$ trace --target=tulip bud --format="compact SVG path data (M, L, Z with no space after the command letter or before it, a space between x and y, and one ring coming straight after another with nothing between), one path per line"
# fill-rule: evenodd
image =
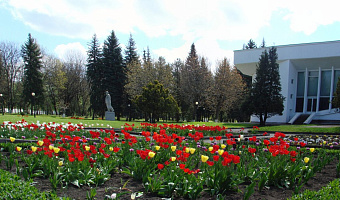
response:
M53 152L57 154L58 152L59 154L60 149L57 147L52 149L55 151Z
M201 155L201 158L202 162L208 162L206 161L210 158L207 156Z
M38 147L31 146L31 150L34 152L36 152L37 148Z
M13 142L15 141L15 138L14 137L10 137L10 141Z
M310 159L311 158L305 157L304 160L305 163L308 163Z
M174 151L176 150L176 146L171 146L171 150Z
M155 153L151 151L148 153L148 155L151 159L152 158L154 157L156 153Z
M41 146L45 143L43 141L39 140L38 143L39 146Z

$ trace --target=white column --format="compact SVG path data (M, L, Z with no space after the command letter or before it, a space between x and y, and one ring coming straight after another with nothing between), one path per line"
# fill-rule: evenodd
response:
M321 87L321 67L319 67L318 83L317 95L317 99L316 112L320 111L319 110L320 99Z
M331 80L330 91L329 107L329 111L331 111L332 107L332 101L334 90L333 92L334 84L334 75L335 71L334 70L334 66L332 66Z
M305 81L304 96L304 100L303 109L303 113L306 113L307 111L307 105L308 101L307 97L308 85L308 70L306 67L305 72Z

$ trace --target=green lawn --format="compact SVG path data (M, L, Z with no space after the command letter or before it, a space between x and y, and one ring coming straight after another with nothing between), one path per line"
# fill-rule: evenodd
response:
M332 127L331 126L327 127L320 125L310 124L308 125L286 125L272 126L260 127L261 132L262 131L275 132L284 132L282 133L288 132L292 132L311 133L340 133L340 126L336 126Z
M131 124L135 124L135 126L138 126L145 121L143 120L137 120L129 122L124 119L126 118L121 118L121 121L109 121L98 119L92 120L91 118L79 119L72 119L69 117L64 118L59 116L51 115L36 115L36 119L31 115L26 115L24 116L11 114L6 114L4 115L0 115L0 123L5 121L9 121L13 122L20 121L23 119L30 123L37 123L38 120L40 123L47 122L66 123L70 122L76 124L81 123L87 126L98 127L106 127L110 126L115 128L119 128L126 123ZM248 127L252 128L255 124L245 123L227 123L205 122L183 122L177 123L173 121L165 121L161 120L158 124L164 124L162 123L173 124L192 124L196 125L219 126L225 126L229 128L239 128L244 127L244 128Z
M145 121L139 120L128 122L123 117L121 121L109 121L98 119L92 120L91 118L81 119L72 119L69 117L64 118L59 116L47 115L37 115L35 119L32 115L25 115L27 116L4 114L6 115L0 115L0 123L7 121L15 122L23 119L30 123L37 123L38 120L40 123L47 122L66 123L70 122L75 124L82 123L86 126L96 127L101 128L110 127L119 128L126 123L131 124L135 124L135 128L141 125L139 124ZM313 133L340 133L340 126L329 127L325 127L320 125L280 125L276 126L270 126L260 127L260 131L277 132L284 132L282 133L290 132ZM225 126L229 128L251 128L259 124L245 123L228 123L206 122L180 122L179 124L207 125L208 126ZM168 123L169 124L177 124L173 121L165 121L161 120L158 124Z

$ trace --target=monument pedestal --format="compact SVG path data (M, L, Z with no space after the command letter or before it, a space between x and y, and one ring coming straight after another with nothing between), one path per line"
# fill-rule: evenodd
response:
M115 121L115 112L111 112L107 111L105 113L105 119L109 121Z

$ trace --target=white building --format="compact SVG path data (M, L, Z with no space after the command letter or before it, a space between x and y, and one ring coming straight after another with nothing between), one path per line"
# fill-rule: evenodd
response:
M312 122L333 123L340 123L340 113L338 109L333 109L331 103L338 79L340 76L340 41L331 41L329 42L324 42L300 44L277 46L278 59L282 90L282 94L285 98L283 115L278 115L268 118L267 122L289 123L300 122L307 124ZM238 50L234 51L234 62L236 67L243 73L254 77L260 56L265 48ZM259 121L258 117L252 116L250 121L255 122Z

